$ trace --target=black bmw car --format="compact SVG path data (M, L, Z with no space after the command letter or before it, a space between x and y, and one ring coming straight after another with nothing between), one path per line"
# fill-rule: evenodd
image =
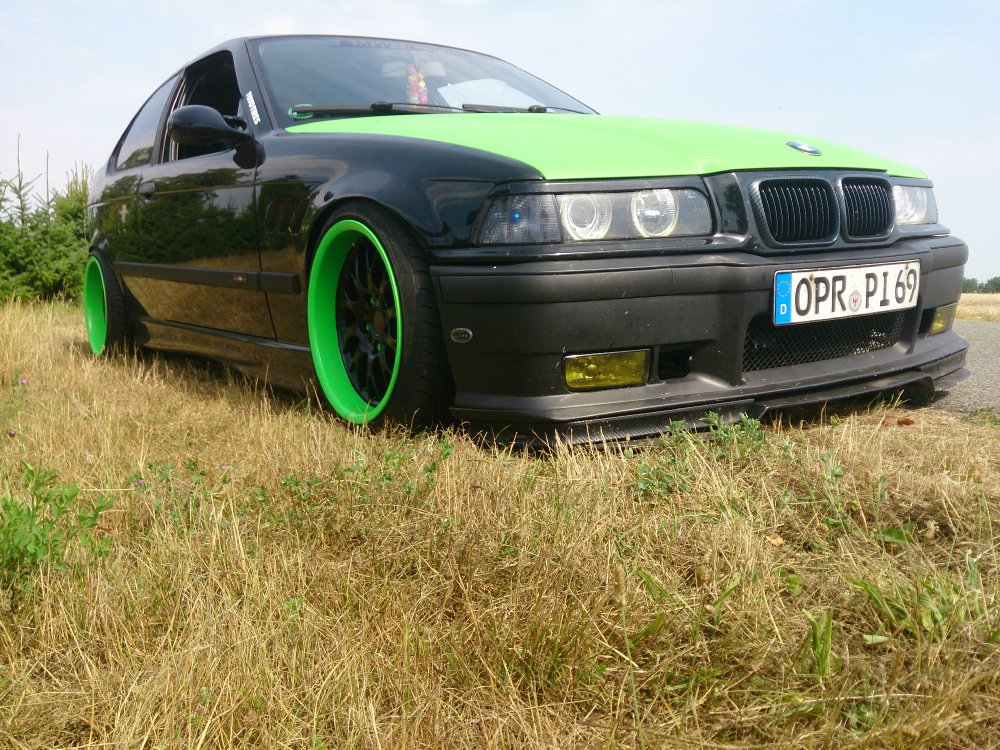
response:
M425 425L452 419L491 431L502 439L593 439L653 435L677 420L695 422L710 410L728 417L888 390L944 388L964 377L966 344L951 330L967 257L967 246L939 223L931 182L916 169L828 142L722 125L599 115L569 95L499 59L459 49L404 41L325 36L232 39L182 68L153 92L121 137L93 186L91 255L85 271L85 325L95 355L138 346L205 354L289 388L316 382L335 413L353 423Z

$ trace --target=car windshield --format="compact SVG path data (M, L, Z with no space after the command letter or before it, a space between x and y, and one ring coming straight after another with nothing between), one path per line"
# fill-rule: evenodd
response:
M279 37L254 40L251 45L273 113L282 128L314 117L360 115L374 103L394 105L379 112L515 111L595 113L589 107L541 80L497 58L458 49L410 42L361 38L325 37Z

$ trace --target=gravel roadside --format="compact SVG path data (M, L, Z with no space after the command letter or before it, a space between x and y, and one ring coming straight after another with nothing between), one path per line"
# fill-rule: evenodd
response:
M968 353L967 366L972 372L970 376L947 392L936 398L932 406L939 409L955 412L968 413L978 409L991 407L1000 413L1000 323L992 322L957 320L954 325L955 331L969 342L970 348Z

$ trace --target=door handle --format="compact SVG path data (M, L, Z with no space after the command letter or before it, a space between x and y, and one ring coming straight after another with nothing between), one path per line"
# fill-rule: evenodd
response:
M138 190L138 194L148 199L152 197L155 192L156 186L154 181L148 181L140 183Z

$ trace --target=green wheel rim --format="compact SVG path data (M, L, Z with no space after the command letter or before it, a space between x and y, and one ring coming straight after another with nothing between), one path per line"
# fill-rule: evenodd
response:
M90 256L85 269L84 288L84 302L85 318L88 340L93 353L99 356L104 350L107 342L108 322L106 292L102 270L99 262L96 257Z
M400 367L403 324L398 287L387 252L375 234L362 223L352 220L343 220L334 225L323 237L317 249L309 279L307 304L309 339L315 369L327 399L340 416L351 423L360 424L370 422L383 412L395 388Z

